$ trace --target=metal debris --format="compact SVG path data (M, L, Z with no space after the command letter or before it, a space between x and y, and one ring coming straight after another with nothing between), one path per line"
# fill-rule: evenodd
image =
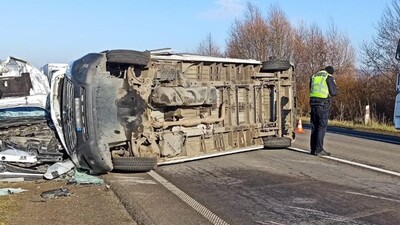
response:
M1 151L0 154L0 161L7 162L11 162L30 163L36 163L37 161L37 160L36 156L33 156L26 152L21 150L15 149L6 149L8 150Z
M69 191L67 188L60 188L58 189L54 189L46 191L41 193L41 197L46 198L52 199L60 197L66 197L70 196L70 192Z

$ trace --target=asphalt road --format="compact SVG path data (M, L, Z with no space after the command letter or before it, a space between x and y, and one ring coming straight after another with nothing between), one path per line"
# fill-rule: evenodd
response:
M328 127L328 132L324 141L324 148L328 151L332 153L332 156L367 164L381 168L400 172L400 137L355 131L348 129ZM296 135L296 139L293 146L308 150L309 148L309 142L310 130L305 128L305 133Z
M139 174L109 174L106 179L126 207L128 211L139 224L309 224L397 224L400 219L400 178L314 156L285 149L277 150L261 150L173 165L159 167L155 173ZM336 134L327 134L325 146L336 157L358 161L400 172L398 145ZM293 147L308 149L309 133L299 134ZM154 179L159 175L166 180ZM210 222L210 218L217 218L213 223Z

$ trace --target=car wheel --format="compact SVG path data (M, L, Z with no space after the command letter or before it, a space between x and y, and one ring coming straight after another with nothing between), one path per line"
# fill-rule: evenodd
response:
M150 52L147 51L143 52L131 50L111 50L105 52L106 54L107 62L112 63L130 64L143 66L147 66L147 65L150 60Z
M157 162L156 158L138 157L115 157L117 158L113 158L113 164L114 170L128 172L146 172L156 168L157 164Z
M261 63L263 64L262 65L261 72L274 72L288 70L291 66L290 62L288 61L265 61Z

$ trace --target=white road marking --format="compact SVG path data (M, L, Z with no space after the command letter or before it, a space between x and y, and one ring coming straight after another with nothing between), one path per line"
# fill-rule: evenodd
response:
M384 173L400 177L400 173L398 172L388 170L372 166L365 164L355 162L347 160L334 157L330 156L319 156L321 157L344 163L360 167L368 169L375 171ZM288 149L304 153L309 153L309 151L302 149L291 147L286 148Z
M286 225L284 224L271 221L264 222L260 221L254 221L258 224L263 224L267 225L271 224L282 225Z
M305 153L309 153L310 151L305 150L297 148L292 147L288 147L288 149L300 152Z
M156 180L182 200L207 219L213 224L218 225L228 225L228 223L223 220L219 217L209 210L204 206L198 202L182 191L174 185L161 176L155 172L151 171L147 173Z

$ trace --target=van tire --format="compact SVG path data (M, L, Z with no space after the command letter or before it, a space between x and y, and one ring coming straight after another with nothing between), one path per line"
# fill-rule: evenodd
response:
M111 50L109 51L105 51L108 64L109 63L130 64L134 65L145 66L149 63L150 59L150 52L146 51L142 52L133 50Z
M113 158L113 166L114 170L118 171L129 172L147 172L153 169L156 169L157 163L157 162L156 158L138 157L115 157L117 158Z
M291 65L289 61L265 61L261 63L263 64L262 65L261 72L271 72L284 71L289 69L290 67L291 69Z
M286 148L291 146L291 140L290 138L282 137L265 137L267 138L263 138L264 146L265 149L271 149Z

